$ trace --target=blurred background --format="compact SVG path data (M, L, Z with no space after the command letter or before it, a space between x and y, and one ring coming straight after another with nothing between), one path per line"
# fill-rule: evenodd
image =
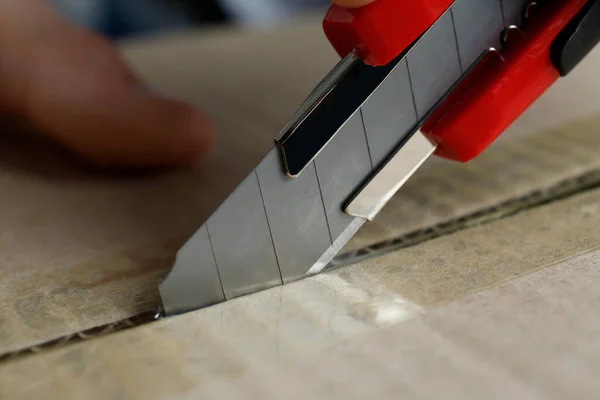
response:
M68 17L81 25L115 39L167 30L210 24L239 24L261 26L267 26L280 23L300 13L321 9L325 10L330 4L329 0L50 0Z

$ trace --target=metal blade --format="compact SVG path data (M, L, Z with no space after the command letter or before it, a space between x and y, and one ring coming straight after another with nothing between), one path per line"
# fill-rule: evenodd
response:
M497 0L463 0L455 4L452 10L452 14L456 28L456 35L459 46L459 54L463 71L466 71L481 55L483 49L495 48L499 50L502 45L502 34L504 26L504 20L502 12L502 4Z
M322 270L366 221L370 213L354 213L362 217L353 217L343 211L347 203L375 172L385 170L388 177L416 141L415 128L431 111L448 90L458 81L470 60L485 52L502 35L502 9L498 0L459 0L403 55L386 67L372 68L349 58L319 88L312 100L302 104L302 110L278 137L280 141L214 213L198 233L187 242L179 252L172 270L159 287L166 315L173 315L299 279ZM282 140L289 145L284 151L293 151L301 143L305 153L296 158L295 173L286 170L285 157L280 157ZM397 182L403 183L425 157L415 157L404 172L398 171ZM404 153L398 146L407 146ZM416 146L417 151L427 146Z
M159 287L163 310L167 315L195 310L200 306L206 306L223 301L225 298L211 243L205 224L195 233L179 251L174 266Z
M307 262L314 263L322 256L333 243L330 234L316 169L313 162L297 179L289 179L281 168L279 152L273 149L260 164L257 169L263 197L283 282L286 283L302 277L306 274Z

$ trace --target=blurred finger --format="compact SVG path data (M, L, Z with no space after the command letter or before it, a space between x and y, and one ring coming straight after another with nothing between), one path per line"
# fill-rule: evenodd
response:
M46 48L30 50L26 60L29 67L26 71L26 91L21 97L19 104L23 110L22 114L38 129L80 156L101 165L131 167L168 167L192 163L205 153L211 143L211 128L206 118L198 111L185 103L163 98L143 88L137 81L111 44L87 32L71 30L59 37L42 44Z

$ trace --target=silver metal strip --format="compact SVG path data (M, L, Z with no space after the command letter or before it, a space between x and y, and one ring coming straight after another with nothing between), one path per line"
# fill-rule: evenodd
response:
M311 163L304 173L295 179L289 179L283 170L277 149L273 149L263 160L257 168L257 172L281 274L284 283L302 278L310 266L318 262L320 258L332 244L314 163ZM285 207L292 203L293 207Z
M461 63L464 72L475 62L479 59L482 53L490 48L500 50L502 43L502 33L504 29L504 19L502 13L502 7L499 0L462 0L454 5L452 9Z
M423 118L446 93L461 76L461 69L455 36L455 31L451 13L449 9L438 21L422 38L420 42L407 56L407 60L416 107L418 118Z
M256 173L254 170L234 191L208 220L207 225L212 245L226 300L282 284L281 277Z
M417 125L417 118L409 75L405 59L398 66L391 74L384 85L375 93L371 97L362 108L362 112L371 158L375 168L381 165L401 143L409 132Z
M315 162L331 236L334 240L343 233L346 228L352 223L353 218L343 212L342 205L348 197L372 172L372 167L362 120L361 113L356 113L333 139L329 145L317 156Z
M160 295L162 299L164 311L168 314L177 314L203 307L225 300L224 294L217 268L207 228L204 224L186 243L178 252L174 266L159 286Z

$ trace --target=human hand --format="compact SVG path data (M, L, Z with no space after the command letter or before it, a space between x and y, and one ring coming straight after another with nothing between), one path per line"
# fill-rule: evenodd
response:
M43 0L0 0L0 114L26 121L38 131L63 145L77 155L101 166L136 167L169 167L189 164L204 154L211 142L211 128L207 120L201 113L185 103L163 98L147 90L125 63L115 47L109 42L64 20Z

